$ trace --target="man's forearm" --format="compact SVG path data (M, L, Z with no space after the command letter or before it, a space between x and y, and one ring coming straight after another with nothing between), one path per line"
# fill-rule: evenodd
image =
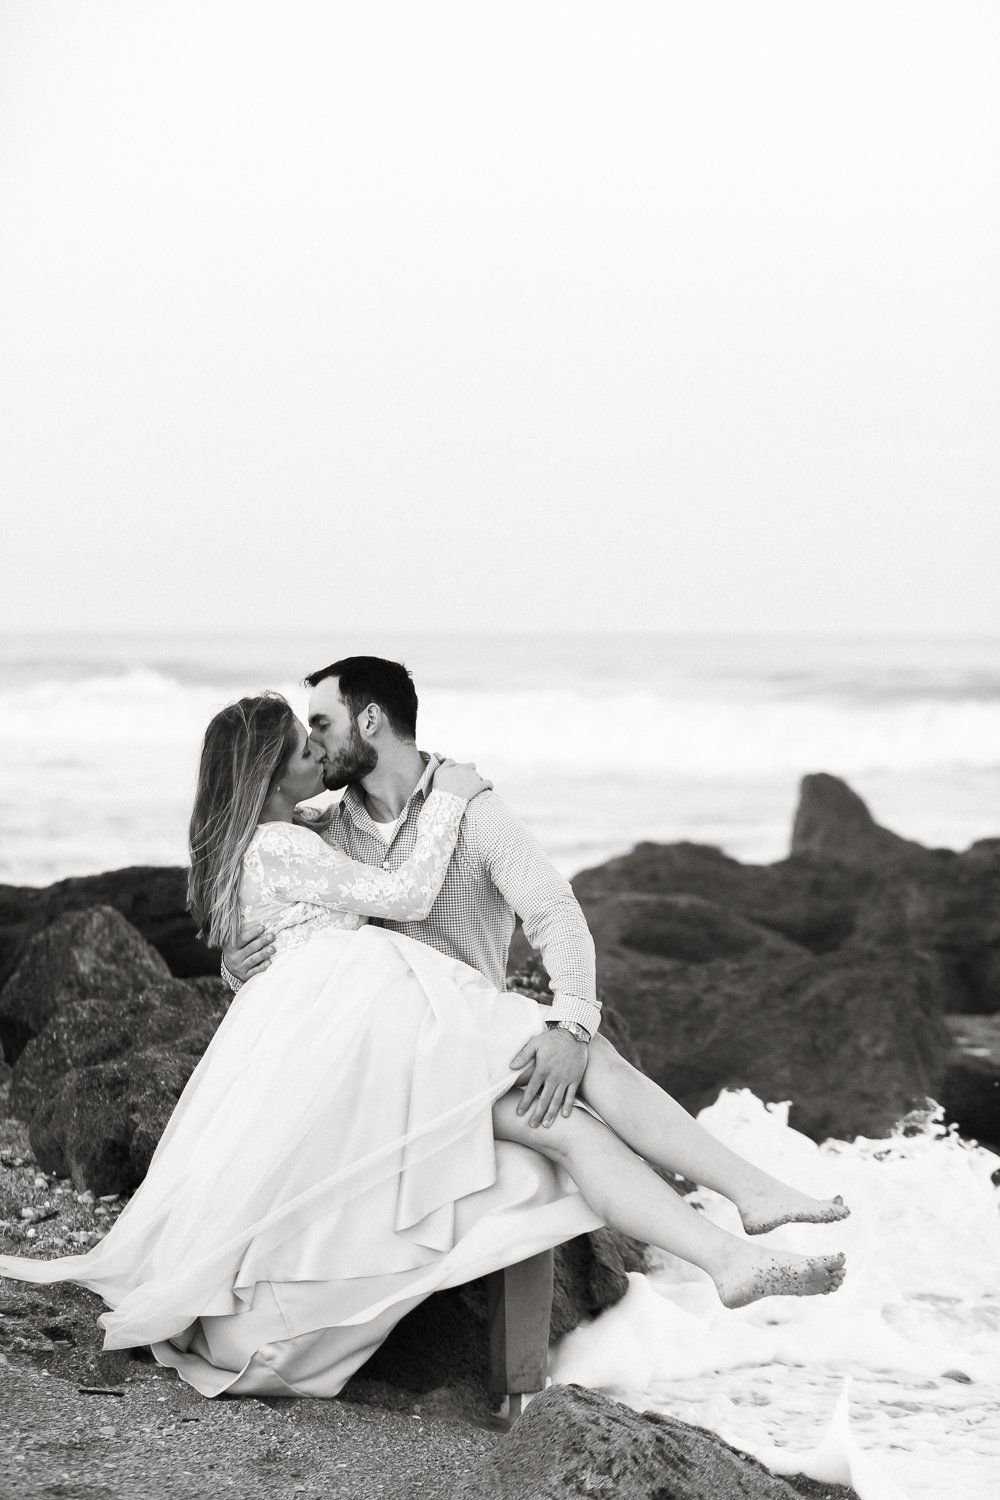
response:
M540 911L521 918L526 938L539 953L550 980L553 997L551 1019L573 1022L582 1025L593 1037L600 1025L601 1009L596 993L596 976L594 943L582 911L574 896L570 894Z
M539 952L554 996L551 1020L576 1022L593 1035L600 1022L600 1006L597 999L594 943L584 915L568 881L553 868L535 838L510 813L498 797L487 794L471 802L466 817L466 831L508 906L521 918L526 940Z

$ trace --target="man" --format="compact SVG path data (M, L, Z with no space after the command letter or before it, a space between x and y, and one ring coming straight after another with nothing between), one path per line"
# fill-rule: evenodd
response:
M568 1116L587 1065L587 1045L599 1026L600 1007L596 997L594 946L582 912L567 881L553 869L537 843L494 793L488 791L470 802L442 888L427 919L381 923L474 966L499 990L504 989L509 945L516 917L521 919L527 939L540 952L554 996L548 1027L511 1060L513 1069L531 1069L517 1110L534 1126L549 1126L561 1111ZM308 676L310 737L322 755L327 789L347 788L323 836L353 859L391 871L412 854L420 815L438 759L420 752L416 745L417 694L404 665L371 656L345 658ZM241 933L237 946L224 953L223 974L235 987L270 963L271 935L258 928Z

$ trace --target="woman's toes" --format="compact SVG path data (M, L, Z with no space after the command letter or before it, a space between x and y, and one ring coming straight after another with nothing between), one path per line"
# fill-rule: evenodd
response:
M789 1193L784 1203L775 1199L763 1206L757 1205L741 1214L745 1232L750 1235L760 1235L788 1223L826 1223L838 1221L849 1216L850 1211L839 1196L831 1200L820 1200L810 1199L803 1195Z

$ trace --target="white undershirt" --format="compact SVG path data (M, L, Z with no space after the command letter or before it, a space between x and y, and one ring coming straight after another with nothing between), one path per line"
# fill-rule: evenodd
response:
M402 815L389 822L379 822L372 820L374 827L388 847L398 830Z

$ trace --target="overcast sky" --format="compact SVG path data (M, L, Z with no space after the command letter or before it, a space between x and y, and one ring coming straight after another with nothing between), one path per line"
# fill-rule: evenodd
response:
M424 628L1000 632L996 579L1000 548L1000 6L993 0L787 0L528 3L247 0L0 0L0 482L4 521L0 619L6 627L277 629L303 625Z

